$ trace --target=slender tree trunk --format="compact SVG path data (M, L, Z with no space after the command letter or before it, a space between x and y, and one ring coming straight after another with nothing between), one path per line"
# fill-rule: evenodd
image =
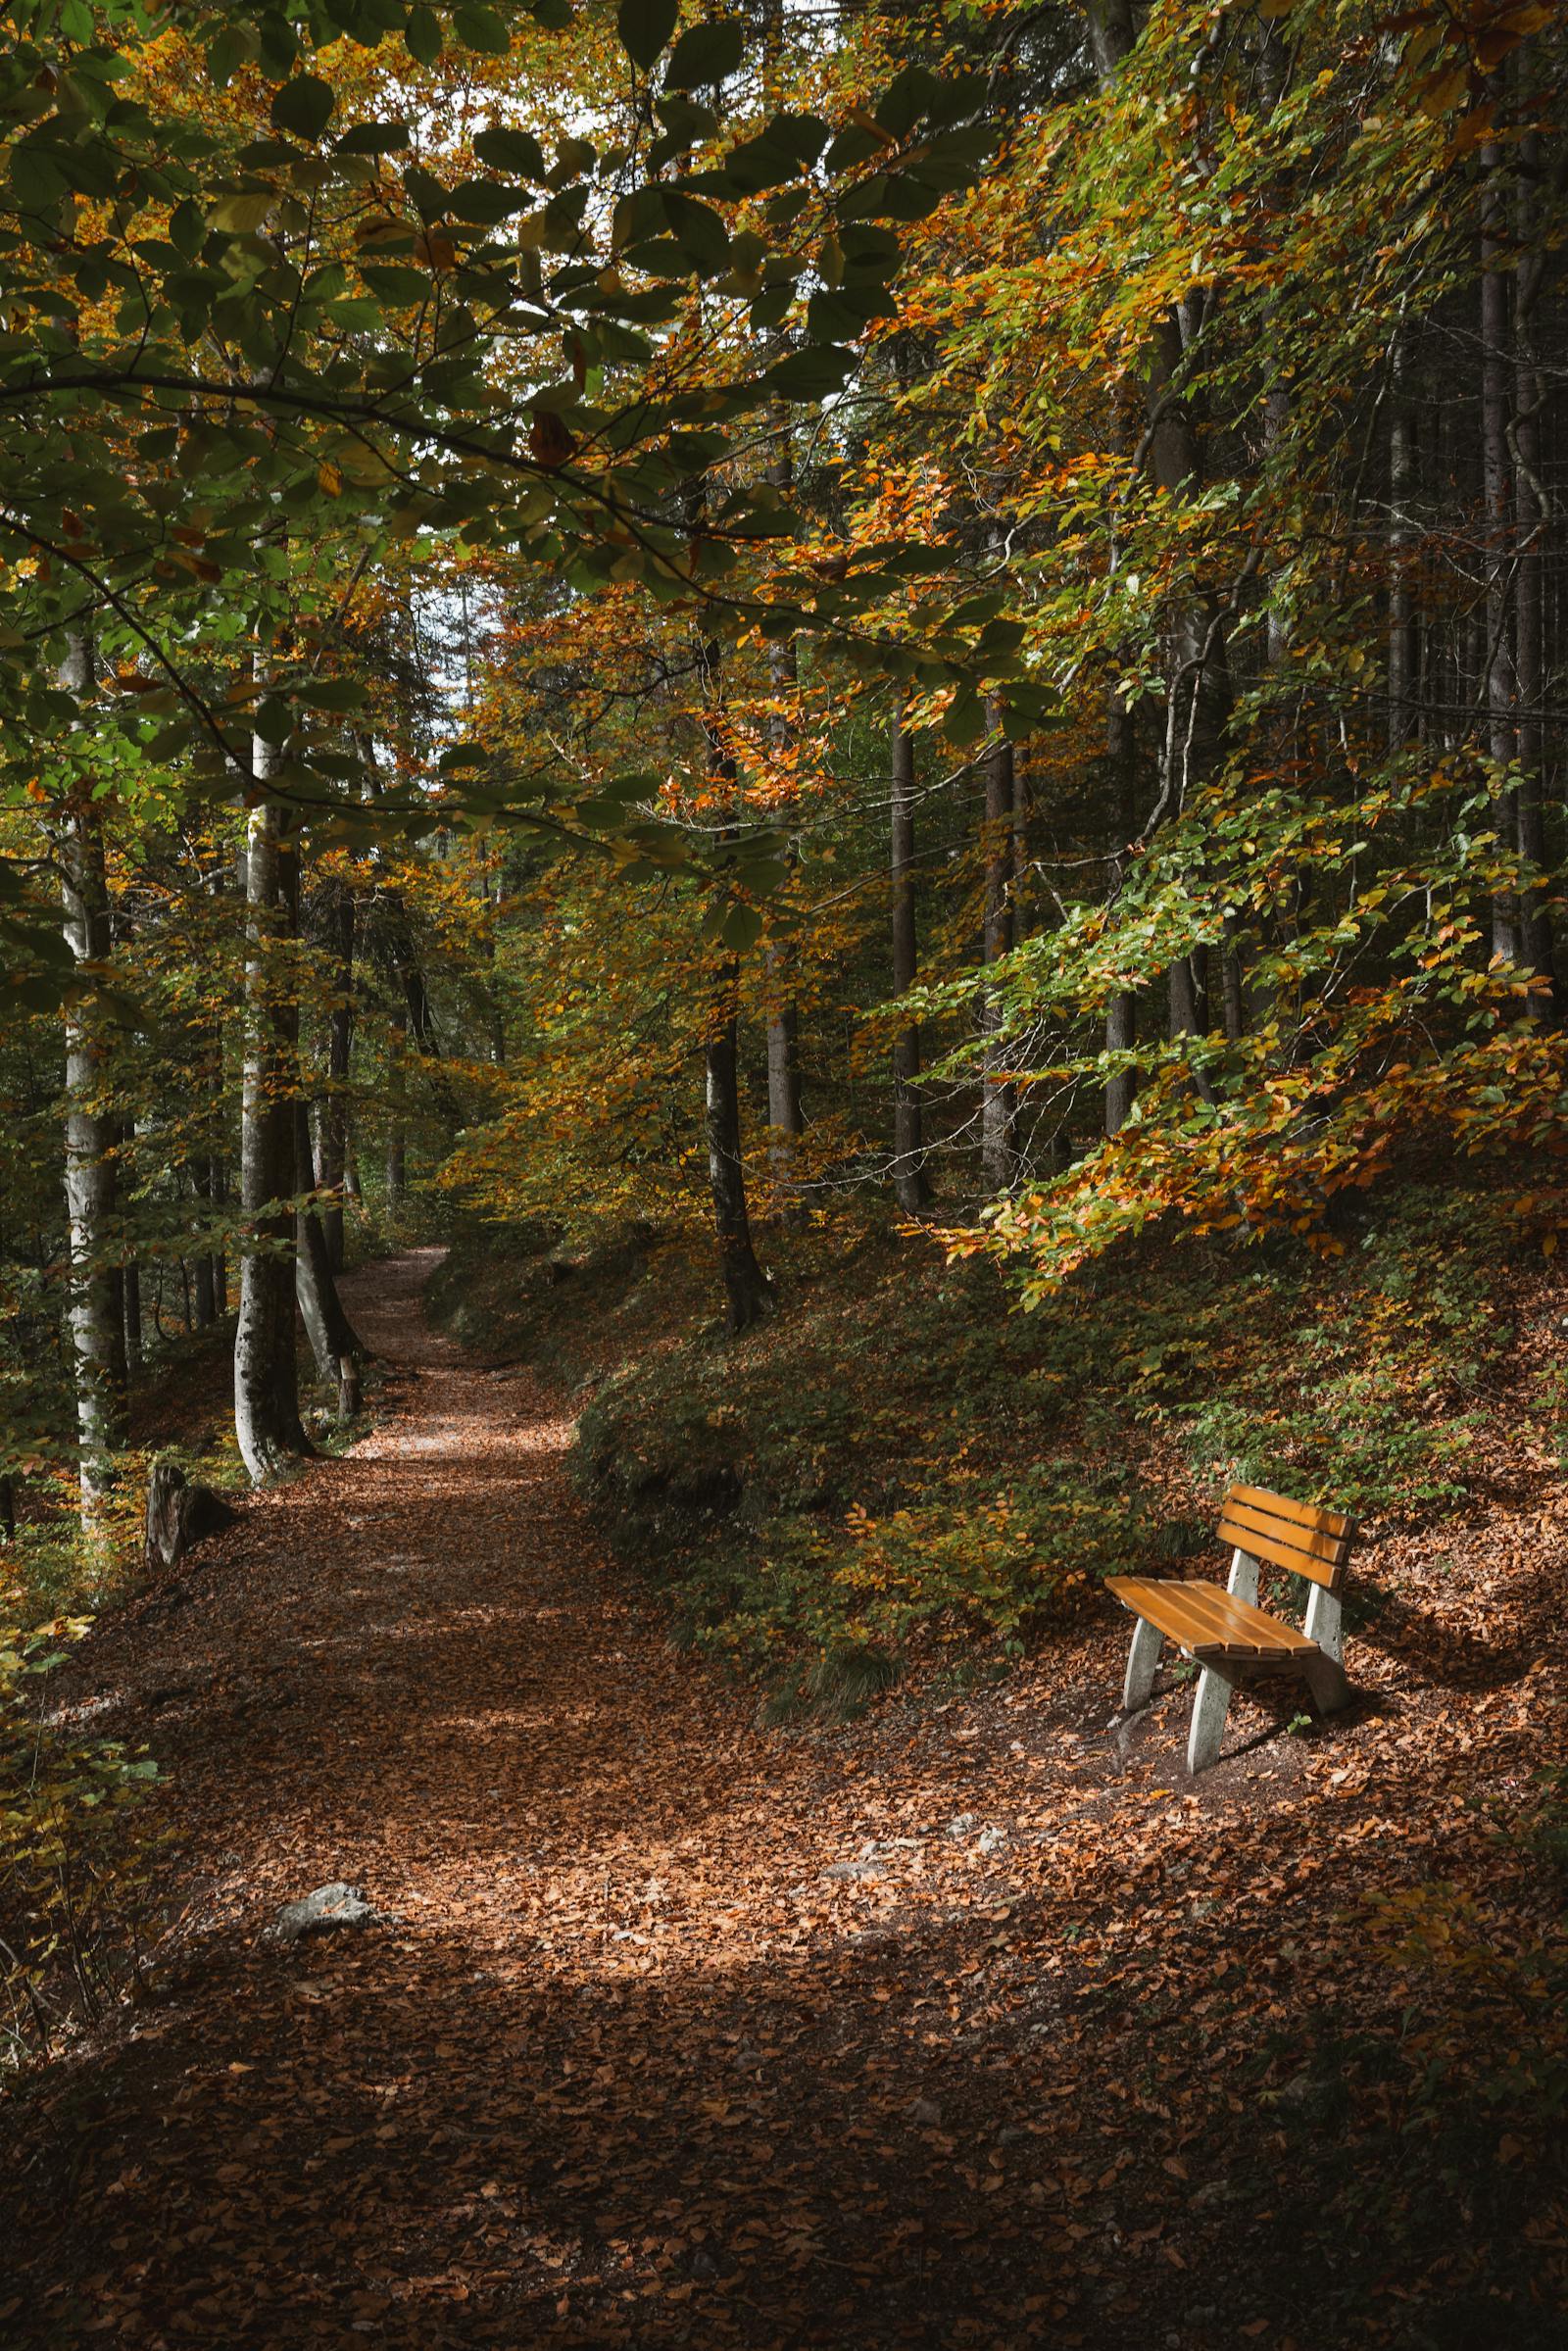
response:
M275 1205L293 1190L294 1138L287 1061L288 1024L276 955L282 890L280 820L276 804L265 803L251 813L246 839L247 945L245 971L246 1039L242 1095L241 1205L244 1221L234 1373L236 1436L252 1483L261 1485L280 1475L309 1451L298 1410L293 1220ZM257 743L257 780L265 782L272 757L268 747Z
M1011 896L1014 759L1011 742L1000 733L986 760L983 959L988 973L1009 954L1013 943ZM1016 1090L999 1076L1004 1064L1001 1050L987 1046L981 1112L982 1182L988 1194L1004 1190L1012 1179ZM1004 1014L989 979L982 987L980 1025L983 1038L994 1039L1001 1027Z
M326 1089L319 1107L318 1181L330 1197L321 1218L331 1270L341 1272L345 1262L345 1200L349 1143L349 1086L354 1030L355 904L347 887L337 889L332 908L332 942L335 953L334 994L328 1030Z
M1517 846L1522 860L1544 870L1547 853L1544 816L1544 728L1547 540L1551 516L1544 489L1542 419L1545 389L1535 341L1534 316L1536 213L1534 193L1542 172L1541 134L1527 131L1520 145L1515 318L1514 485L1517 543L1514 601L1519 783L1517 794ZM1534 1000L1543 1014L1550 1008L1554 963L1550 904L1545 886L1527 889L1521 903L1521 952L1526 962L1547 985Z
M1482 471L1487 589L1485 687L1488 754L1501 777L1516 756L1510 569L1513 552L1512 461L1509 446L1509 277L1505 269L1506 204L1502 149L1494 142L1488 142L1481 150L1483 176L1481 308L1482 370ZM1514 959L1521 955L1517 896L1510 890L1498 890L1493 902L1493 953ZM1516 843L1518 824L1516 795L1500 787L1494 805L1499 833L1506 847Z
M143 1340L140 1269L136 1257L127 1251L114 1275L120 1309L121 1355L126 1392L143 1369ZM125 1117L120 1122L117 1143L116 1186L117 1200L122 1211L133 1179L136 1127L134 1117Z
M108 1053L104 1023L92 983L110 951L109 903L102 839L92 803L84 795L65 813L57 838L65 941L86 986L68 1004L65 1020L65 1189L69 1268L67 1312L76 1408L79 1505L82 1531L89 1539L102 1539L125 1431L124 1360L122 1288L109 1261L117 1206L116 1123L104 1100ZM74 635L61 678L65 689L84 699L94 686L94 660L89 638Z
M215 1154L208 1162L208 1196L214 1209L226 1208L229 1201L228 1169L221 1154ZM222 1249L212 1252L211 1262L215 1308L218 1315L225 1315L228 1309L227 1257Z
M1112 997L1105 1015L1105 1047L1107 1052L1128 1051L1136 1045L1136 995L1131 991L1121 991ZM1110 1076L1104 1089L1104 1130L1107 1137L1114 1136L1130 1116L1136 1093L1136 1076L1131 1070Z
M1107 721L1107 762L1117 782L1121 840L1125 844L1131 830L1134 749L1133 718L1119 697L1112 697ZM1108 1053L1130 1050L1137 1042L1137 996L1133 990L1120 990L1111 998L1105 1012L1104 1049ZM1129 1117L1136 1093L1136 1074L1129 1069L1107 1078L1102 1106L1103 1130L1107 1138L1114 1136ZM1121 857L1114 867L1119 880Z
M903 997L915 983L918 966L915 904L913 887L915 761L914 739L904 720L902 695L895 700L892 718L891 774L892 972L894 996ZM924 1164L921 1039L918 1025L912 1021L896 1034L893 1049L894 1103L894 1190L899 1205L907 1214L917 1214L930 1202L931 1191Z
M395 1219L401 1215L405 1203L407 1183L407 1146L406 1129L400 1117L395 1117L387 1136L385 1161L385 1186L387 1211Z
M301 1206L296 1211L295 1290L298 1306L320 1380L336 1394L339 1419L351 1418L360 1406L359 1365L366 1351L343 1307L332 1272L324 1230L313 1207ZM313 1189L309 1117L303 1097L294 1103L295 1190L303 1197Z
M1195 971L1195 958L1179 957L1170 967L1168 977L1170 1035L1175 1042L1185 1035L1206 1034L1206 986L1200 989ZM1191 1073L1198 1092L1205 1102L1212 1103L1214 1100L1212 1085L1205 1072L1195 1064Z
M127 1385L139 1376L143 1367L142 1315L140 1269L136 1259L129 1258L122 1271L122 1298L124 1357Z
M217 1316L214 1275L214 1260L211 1254L204 1252L196 1258L193 1269L194 1279L195 1322L198 1333L212 1328Z
M1412 574L1415 532L1412 512L1415 477L1414 420L1409 395L1408 329L1401 325L1392 357L1390 394L1390 569L1388 683L1388 742L1391 753L1401 751L1411 735L1415 710L1417 652Z
M789 948L771 940L766 949L767 1012L766 1047L769 1126L774 1136L769 1148L770 1171L787 1225L800 1222L800 1205L792 1196L799 1140L804 1130L798 1041L798 1018ZM794 731L788 711L799 681L799 660L797 642L792 637L769 647L770 687L776 706L768 728L781 766L793 749ZM793 490L794 473L788 410L775 411L776 455L769 468L769 480L787 502Z
M738 1023L733 1015L720 1018L708 1041L705 1053L706 1141L720 1270L726 1294L728 1328L736 1334L760 1320L773 1304L772 1288L755 1256L748 1212L741 1144L738 1076ZM732 993L736 975L733 963L720 973L720 990L725 998Z

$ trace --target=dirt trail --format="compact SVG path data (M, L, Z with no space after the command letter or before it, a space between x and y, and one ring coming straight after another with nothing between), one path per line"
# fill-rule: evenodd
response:
M351 1284L351 1311L391 1370L379 1426L353 1453L252 1504L241 1527L202 1553L172 1603L155 1597L96 1637L97 1722L150 1738L172 1780L167 1803L195 1894L166 1997L105 2067L85 2063L60 2116L75 2143L74 2195L24 2283L39 2342L452 2343L840 2341L850 2317L887 2341L950 2339L929 2307L927 2229L953 2230L959 2301L986 2308L989 2265L966 2255L962 2181L942 2183L943 2225L916 2178L890 2179L878 2138L924 2085L884 2041L871 1982L842 2008L811 1966L814 1914L837 1907L841 1779L833 1749L757 1733L749 1703L678 1654L595 1550L563 1475L568 1429L515 1377L484 1372L424 1323L419 1300L434 1252L416 1251ZM397 1923L279 1950L260 1937L279 1905L334 1878L359 1883ZM865 2143L857 2213L844 2210L846 2141Z
M1223 1980L1259 1930L1277 1952L1291 1886L1276 1875L1273 1916L1204 1924L1203 1870L1221 1862L1268 1891L1269 1803L1322 1802L1297 1740L1228 1763L1213 1780L1206 1822L1167 1784L1179 1718L1131 1760L1101 1739L1120 1642L1100 1642L1087 1703L1017 1692L956 1710L899 1711L851 1736L761 1733L745 1695L671 1646L661 1619L599 1554L563 1474L568 1429L522 1378L483 1371L422 1321L427 1250L358 1276L351 1310L391 1370L372 1436L254 1506L178 1580L101 1627L77 1675L83 1701L105 1731L150 1739L172 1779L162 1800L188 1907L167 1945L164 1985L133 2025L48 2076L6 2180L21 2272L0 2302L4 2346L503 2345L982 2345L1285 2340L1243 2321L1288 2304L1303 2245L1250 2233L1230 2192L1229 2110L1182 2112L1214 2086L1186 2033L1149 2033L1165 1993ZM362 1884L388 1922L280 1949L262 1933L280 1905L334 1878ZM1215 2180L1222 2191L1166 2264L1159 2206ZM1110 1816L1150 1829L1150 1798L1173 1804L1139 1888ZM1117 1909L1162 1935L1152 1977L1129 1979ZM1346 1788L1347 1830L1364 1839L1380 1817ZM1159 1845L1189 1853L1175 1889ZM1322 1890L1299 1880L1308 1930Z

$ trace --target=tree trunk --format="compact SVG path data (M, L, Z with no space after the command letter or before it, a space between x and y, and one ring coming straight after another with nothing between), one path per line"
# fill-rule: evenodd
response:
M1401 328L1392 356L1390 394L1390 568L1388 678L1388 745L1392 754L1401 750L1410 736L1414 714L1417 656L1412 580L1412 558L1415 534L1411 509L1415 479L1414 422L1408 392L1407 331Z
M1481 310L1482 372L1482 460L1486 576L1487 580L1485 688L1488 753L1500 781L1494 807L1502 843L1511 850L1517 838L1518 814L1515 794L1500 782L1516 754L1509 573L1512 560L1512 460L1509 448L1508 278L1504 264L1506 225L1502 151L1494 141L1480 150L1483 173ZM1521 955L1517 895L1500 889L1493 901L1493 951L1512 960Z
M905 724L901 698L895 701L892 719L891 771L892 978L895 997L903 997L915 983L918 964L913 882L915 763L913 736ZM932 1197L924 1163L920 1031L912 1021L896 1034L893 1049L894 1105L893 1182L898 1204L907 1215L920 1213Z
M355 907L353 897L345 886L336 891L332 911L332 937L336 966L327 1053L327 1088L319 1111L319 1186L332 1197L322 1212L321 1222L331 1270L341 1273L345 1260L345 1189L349 1151L349 1085L354 1032L354 994Z
M791 1198L797 1145L804 1129L798 1047L798 1012L793 993L789 950L770 941L766 960L769 1003L766 1037L769 1126L775 1135L769 1149L770 1170L787 1225L800 1222L800 1203ZM798 648L793 637L769 645L770 689L776 705L768 731L782 766L793 748L794 732L788 710L799 677ZM774 411L777 453L769 468L769 480L787 504L793 494L794 474L788 410ZM777 25L769 37L777 40Z
M796 1146L804 1129L798 1052L798 1011L792 996L786 993L778 1000L766 1022L766 1056L767 1072L770 1174L781 1204L782 1221L790 1227L801 1223L801 1204L796 1197ZM787 952L770 943L765 955L769 989L789 987Z
M1118 783L1121 843L1126 844L1134 820L1132 807L1134 737L1132 716L1119 697L1112 696L1107 720L1107 761ZM1114 996L1106 1009L1103 1045L1107 1053L1131 1049L1137 1043L1136 993L1125 989ZM1103 1131L1108 1138L1114 1136L1129 1116L1136 1094L1136 1074L1130 1070L1112 1075L1106 1082L1102 1105ZM1118 854L1114 866L1118 887L1122 869L1122 854Z
M65 1189L69 1267L67 1315L75 1394L80 1519L84 1535L101 1539L125 1433L124 1358L122 1288L109 1261L117 1204L116 1121L102 1102L108 1047L92 982L110 950L109 905L102 837L90 803L85 798L67 811L58 835L64 936L75 965L87 975L84 991L68 1004L65 1018ZM61 680L66 690L85 698L94 681L93 648L85 635L73 636Z
M986 759L983 960L988 974L1010 951L1013 943L1011 902L1014 764L1012 744L1000 733ZM981 1107L981 1154L983 1187L992 1194L1004 1190L1012 1178L1016 1090L1000 1077L1003 1062L1000 1050L988 1045L984 1059L984 1085ZM982 986L980 1026L983 1038L992 1039L1002 1027L1003 1013L989 980Z
M139 1264L129 1257L122 1270L121 1285L124 1359L127 1385L139 1376L143 1366L142 1324L142 1307Z
M1136 994L1128 989L1113 996L1107 1008L1105 1019L1105 1049L1107 1053L1130 1050L1136 1045ZM1104 1094L1104 1130L1107 1137L1116 1135L1130 1116L1136 1094L1136 1075L1129 1069L1107 1078Z
M1169 968L1168 985L1170 1036L1176 1042L1183 1036L1203 1034L1206 1026L1206 1014L1202 1006L1192 959L1180 956ZM1193 1079L1199 1093L1205 1102L1212 1103L1214 1100L1212 1086L1204 1071L1195 1065L1192 1070Z
M249 817L246 859L247 946L245 968L246 1036L242 1097L241 1167L242 1251L234 1369L236 1434L242 1457L254 1484L262 1485L283 1473L310 1450L299 1419L295 1329L294 1243L291 1217L277 1205L292 1190L294 1144L287 1061L288 1018L281 1005L275 962L281 883L280 819L276 805L264 802ZM257 780L265 781L271 758L267 746L257 744Z
M1515 311L1514 484L1517 544L1514 598L1517 709L1517 848L1523 861L1544 870L1547 854L1544 815L1544 750L1546 547L1550 518L1543 472L1542 412L1546 393L1535 342L1533 315L1536 270L1531 265L1536 207L1533 194L1542 173L1541 136L1527 131L1520 146L1518 246ZM1522 957L1545 985L1536 993L1535 1008L1544 1015L1551 1006L1554 964L1549 892L1544 885L1526 889L1520 906Z
M738 1024L733 1014L720 1020L708 1041L705 1055L706 1141L720 1269L726 1295L728 1327L733 1335L760 1320L773 1304L773 1290L756 1257L751 1235L741 1147L738 1078ZM725 996L733 989L735 973L731 964L720 977Z
M313 1207L301 1205L296 1212L295 1285L297 1302L321 1383L336 1394L339 1418L350 1418L360 1407L359 1364L366 1351L342 1305L330 1264L324 1230ZM294 1104L295 1160L294 1187L302 1197L313 1189L308 1109L302 1097Z
M188 1483L183 1472L170 1461L155 1462L149 1482L145 1523L145 1564L150 1573L175 1565L195 1543L234 1522L237 1512L215 1492L204 1485Z

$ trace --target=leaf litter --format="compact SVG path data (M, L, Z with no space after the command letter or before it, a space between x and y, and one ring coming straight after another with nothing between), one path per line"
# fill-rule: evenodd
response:
M422 1319L428 1250L356 1276L351 1308L392 1366L378 1427L350 1453L261 1498L197 1559L177 1620L150 1594L106 1618L70 1671L70 1702L118 1736L151 1737L162 1761L167 1923L138 2004L17 2089L0 2199L14 2280L0 2294L8 2345L701 2345L1270 2343L1554 2341L1568 2236L1551 2105L1563 2029L1541 1999L1561 1962L1561 1886L1528 1841L1540 1767L1561 1756L1567 1498L1561 1478L1478 1537L1468 1570L1434 1580L1416 1544L1381 1544L1377 1575L1400 1604L1355 1644L1356 1711L1305 1739L1250 1700L1237 1705L1223 1762L1194 1787L1181 1767L1188 1691L1178 1683L1125 1735L1111 1734L1124 1629L1109 1613L982 1695L890 1703L853 1727L793 1734L761 1727L746 1691L674 1647L656 1602L604 1555L564 1473L569 1422L524 1380L496 1381ZM376 1923L278 1946L268 1922L328 1881L364 1888Z

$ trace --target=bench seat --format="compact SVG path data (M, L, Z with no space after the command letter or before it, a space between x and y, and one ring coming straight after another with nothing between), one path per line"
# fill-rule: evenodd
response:
M1154 1625L1170 1641L1200 1663L1231 1659L1253 1667L1274 1664L1298 1670L1304 1654L1320 1654L1319 1643L1295 1627L1229 1593L1223 1587L1205 1582L1120 1577L1107 1579L1105 1588L1135 1615Z

